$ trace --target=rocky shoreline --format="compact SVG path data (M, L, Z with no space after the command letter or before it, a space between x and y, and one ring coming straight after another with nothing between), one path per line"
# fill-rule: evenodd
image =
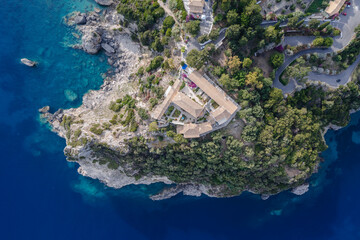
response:
M118 24L124 18L116 12L115 8L111 6L103 11L101 15L96 11L84 13L76 12L71 13L64 17L64 23L75 28L82 35L81 40L81 44L72 46L75 49L79 49L91 54L96 54L103 50L108 59L108 64L113 67L113 74L105 78L103 83L99 90L95 91L90 91L83 96L83 103L79 108L67 109L60 109L51 114L49 105L38 110L42 118L46 119L50 124L53 130L61 137L67 139L67 145L64 151L68 161L74 161L79 164L78 171L79 174L98 180L110 187L117 188L121 188L128 185L146 184L147 185L160 182L167 184L174 184L167 177L157 176L148 176L137 179L125 173L121 166L116 169L110 169L105 165L100 164L88 145L72 147L67 138L68 130L62 124L64 117L69 116L78 122L83 122L74 124L76 128L81 129L81 136L87 135L93 138L90 142L100 142L105 143L111 147L118 149L120 147L122 152L126 152L127 147L123 140L129 139L135 136L147 136L147 129L141 129L136 133L120 133L116 137L111 134L104 134L104 136L95 136L89 130L90 126L95 123L100 123L111 119L107 104L126 93L136 97L136 89L131 88L131 74L135 72L142 63L147 61L147 56L151 54L137 43L132 41L130 34L134 31L136 26L130 24L129 28L120 30L122 27ZM186 195L199 196L203 194L214 197L210 192L215 190L201 185L187 184L165 189L164 191L151 197L154 201L168 198L182 192Z
M86 13L74 12L64 17L64 23L76 29L81 35L81 44L73 45L73 49L80 49L90 54L96 54L103 50L107 58L108 64L113 67L112 74L105 78L100 90L90 91L83 96L83 104L78 108L59 110L52 114L49 107L45 107L39 110L41 117L47 120L57 134L67 140L67 145L64 151L68 161L74 161L79 164L78 173L84 176L99 180L110 187L119 188L133 184L150 184L160 182L167 184L175 184L166 177L158 176L145 176L137 179L121 166L111 169L99 159L89 146L93 143L105 144L107 148L126 154L128 147L125 140L137 137L152 138L146 125L140 126L136 133L127 131L120 127L113 132L107 131L99 135L93 134L91 127L96 124L103 124L110 121L114 114L109 109L109 103L128 94L138 100L138 105L145 108L149 107L137 97L137 90L131 76L135 73L140 66L144 66L150 61L152 53L148 50L143 48L131 39L131 33L136 30L136 25L131 24L126 28L118 24L124 19L112 5L100 13L98 10ZM204 194L210 197L228 197L238 195L224 195L219 187L212 187L199 184L187 183L168 187L156 195L151 196L151 200L160 200L170 198L180 193L191 196L200 196ZM303 184L291 190L294 194L299 195L306 193L310 184ZM73 144L71 135L78 132L77 139L85 139L84 144ZM267 200L271 195L263 194L262 199ZM329 126L323 134L330 128L334 128L338 126ZM67 121L72 123L67 125Z

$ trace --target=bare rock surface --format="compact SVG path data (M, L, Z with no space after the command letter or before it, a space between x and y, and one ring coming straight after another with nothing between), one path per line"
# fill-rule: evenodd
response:
M292 190L291 192L296 195L302 195L306 193L307 191L308 193L309 188L309 184L307 183L308 184L304 184L297 187Z
M82 47L84 51L90 54L96 54L100 50L101 44L100 46L101 41L101 37L100 34L95 31L91 31L93 32L87 32L83 35L82 40Z
M95 2L96 2L100 5L105 6L109 6L114 2L111 0L95 0Z

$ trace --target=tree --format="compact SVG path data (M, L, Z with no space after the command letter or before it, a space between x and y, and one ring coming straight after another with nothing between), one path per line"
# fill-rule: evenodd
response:
M226 88L230 90L235 88L239 87L239 82L235 79L231 78L228 74L222 74L222 75L219 80L220 83Z
M187 32L194 36L196 36L200 30L200 21L198 20L194 20L196 21L191 21L187 23L186 23L185 27Z
M298 21L299 21L299 17L295 16L288 19L288 24L286 24L290 27L295 27Z
M231 25L226 31L226 37L230 40L235 40L239 39L242 32L242 29L240 25L236 24L235 25Z
M304 81L305 79L305 78L311 70L311 68L309 67L304 67L305 60L301 58L298 58L295 64L291 65L286 69L286 73L288 76L293 78L298 81Z
M273 53L270 58L270 62L273 67L273 68L277 68L281 66L283 64L284 60L284 54L280 53Z
M242 47L246 45L247 45L248 41L248 39L244 36L243 35L239 41L239 45Z
M165 31L170 28L172 28L175 23L175 21L172 16L168 16L164 19L163 24L163 28Z
M245 58L243 61L243 67L245 68L249 68L252 64L252 60L249 58Z
M328 37L324 39L324 44L323 42L324 46L330 47L331 45L332 47L333 42L333 38L329 37Z
M186 58L187 63L190 64L188 65L197 69L200 69L204 64L207 59L207 56L204 54L207 52L203 51L199 51L195 49L192 49L188 54Z
M210 32L209 37L211 40L216 40L219 36L219 29L214 29Z
M320 37L318 37L314 39L312 43L313 46L324 46L324 38Z
M237 55L229 57L228 63L227 63L231 74L233 74L240 70L240 68L242 64L242 63Z
M319 27L320 23L320 21L316 19L311 19L309 22L309 27L313 29L317 29Z
M276 30L274 26L270 26L266 28L265 31L265 38L268 39L269 42L272 42L276 40L278 35L278 30Z
M238 23L239 19L239 14L235 11L237 10L231 10L227 13L226 17L228 25L233 25Z
M197 40L199 43L203 43L209 40L208 37L208 35L202 35L198 37Z
M155 132L159 130L157 122L151 122L149 125L149 131L151 132Z
M259 73L255 71L253 72L251 72L246 75L246 79L245 81L246 85L248 85L252 87L257 87L255 88L261 89L263 88L263 84L260 80L259 82Z

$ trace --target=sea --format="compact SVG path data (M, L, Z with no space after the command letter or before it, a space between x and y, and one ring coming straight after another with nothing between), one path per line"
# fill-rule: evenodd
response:
M324 160L318 173L310 178L310 190L305 195L297 196L289 192L283 192L264 201L257 195L245 193L238 197L219 199L204 196L200 197L178 196L164 201L152 201L147 197L163 188L162 184L131 186L118 190L107 187L98 181L77 174L77 164L66 162L63 152L65 141L50 130L49 126L39 119L38 109L49 104L53 112L59 108L73 108L81 105L82 97L87 91L99 89L104 77L110 69L103 54L92 56L70 47L80 41L72 34L75 30L63 25L63 17L71 11L89 11L98 6L93 0L10 0L1 2L0 7L0 160L0 239L34 239L38 240L67 239L149 239L160 240L217 239L318 240L351 240L360 239L360 113L354 114L350 125L338 131L329 131L325 137L329 147L322 155ZM36 68L30 68L19 63L23 57L40 62Z

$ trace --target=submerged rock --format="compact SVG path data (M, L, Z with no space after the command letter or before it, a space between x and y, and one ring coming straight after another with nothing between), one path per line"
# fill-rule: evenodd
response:
M83 35L82 40L82 47L84 51L90 54L97 54L101 47L100 42L101 44L101 37L97 32L93 31L94 32L88 32Z
M307 183L308 184L304 184L297 187L292 190L291 192L296 195L302 195L306 193L309 189L309 184Z
M64 92L66 99L72 102L73 101L74 101L78 98L77 94L73 91L69 89L66 89Z
M266 194L262 194L261 197L261 199L265 201L265 200L269 199L271 195Z
M112 0L95 0L95 2L96 2L100 5L106 6L110 6L113 2Z
M30 60L26 58L22 58L21 60L21 64L22 63L27 66L31 67L35 67L37 64L37 62L33 61Z

